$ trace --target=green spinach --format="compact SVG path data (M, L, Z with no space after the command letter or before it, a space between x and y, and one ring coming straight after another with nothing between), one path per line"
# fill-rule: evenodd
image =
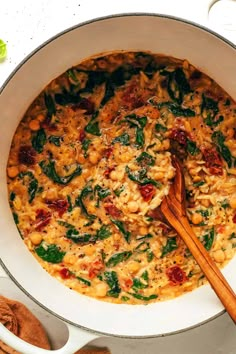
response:
M111 219L110 219L115 225L118 229L123 235L127 243L131 242L130 241L131 233L128 231L127 231L125 226L123 222L119 220Z
M120 263L125 261L129 259L131 257L132 253L131 251L125 251L123 252L117 253L111 256L107 262L105 263L107 267L113 267Z
M44 242L43 242L37 247L35 247L35 251L37 255L45 261L49 262L50 263L58 263L62 262L63 258L64 258L65 252L61 251L61 250L57 245L53 244L47 244Z
M161 258L165 257L167 254L177 249L178 247L176 240L176 237L170 237L172 238L167 238L167 241L165 245L162 249Z
M39 152L37 153L42 153L44 145L46 144L47 140L46 134L43 128L41 128L33 135L32 140L32 145L35 151Z
M77 165L76 169L70 175L64 176L63 177L58 175L55 168L55 161L54 161L50 159L47 164L45 160L39 162L39 166L40 166L44 174L50 179L54 182L59 184L64 185L68 184L71 180L80 175L81 175L82 171L82 169L80 165Z
M117 273L114 271L106 271L105 273L104 271L105 280L107 283L110 289L107 293L107 296L110 296L115 298L119 297L121 290L118 279Z

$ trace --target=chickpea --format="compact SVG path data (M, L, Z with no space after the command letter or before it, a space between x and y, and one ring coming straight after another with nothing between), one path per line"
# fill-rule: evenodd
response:
M96 249L95 250L95 246L91 245L88 245L83 248L84 253L88 256L90 256L94 254Z
M232 209L236 209L236 196L235 196L231 197L231 198L229 202L229 204Z
M63 262L67 264L75 264L77 260L77 258L74 254L66 253L63 259Z
M32 232L29 237L31 241L34 245L39 245L42 241L42 235L38 232Z
M139 271L140 267L140 263L133 261L132 261L128 263L127 266L128 269L130 273L137 273Z
M95 288L96 296L101 297L105 297L107 292L108 288L107 284L103 283L99 283L101 284L97 284Z
M211 203L209 199L202 199L201 202L201 204L207 208L209 207Z
M213 253L213 257L215 261L219 263L223 263L225 259L225 255L224 251L220 249L221 250L217 250Z
M141 226L138 233L142 236L146 235L148 232L148 228L144 226Z
M94 150L95 151L91 151L89 155L89 160L92 164L96 165L100 158L100 156L98 152Z
M22 203L20 197L18 196L16 196L13 202L13 205L15 209L19 211L20 210L21 210Z
M10 178L14 178L18 175L19 171L18 167L16 166L12 166L7 168L7 173Z
M124 175L124 171L123 170L119 170L118 169L111 171L110 176L110 178L114 181L121 181L123 179Z
M164 178L164 173L160 171L158 171L154 173L154 177L156 180L160 180Z
M197 225L203 221L203 219L202 215L198 213L194 213L191 217L192 223L195 225Z
M39 122L43 122L45 120L45 116L41 113L39 114L38 114L36 118Z
M38 131L40 128L40 122L36 119L32 120L29 122L29 128L33 131Z
M86 159L85 158L82 154L79 154L77 158L78 163L84 164L82 163L84 163Z
M139 207L138 203L134 201L130 201L127 206L129 210L129 212L134 213L138 211Z

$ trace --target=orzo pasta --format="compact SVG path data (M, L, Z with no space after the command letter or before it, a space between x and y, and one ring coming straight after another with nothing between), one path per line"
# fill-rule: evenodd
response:
M13 138L7 168L10 205L18 228L24 242L46 271L72 289L80 293L107 301L119 303L137 304L169 299L194 289L204 283L204 276L183 242L171 227L162 220L158 208L176 172L171 163L170 147L174 147L182 161L186 185L187 209L188 217L195 232L218 266L222 266L234 256L236 244L236 103L214 81L187 62L160 55L138 52L117 52L89 59L72 68L51 82L32 103L20 123Z

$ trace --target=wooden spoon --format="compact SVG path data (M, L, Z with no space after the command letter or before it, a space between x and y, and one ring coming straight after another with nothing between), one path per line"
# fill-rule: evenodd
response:
M202 244L196 236L190 225L186 214L185 197L185 184L181 166L179 161L175 155L172 155L172 163L176 170L176 174L173 182L170 188L169 193L163 200L160 209L162 213L169 223L177 232L183 240L203 272L227 311L236 324L236 297L234 292Z

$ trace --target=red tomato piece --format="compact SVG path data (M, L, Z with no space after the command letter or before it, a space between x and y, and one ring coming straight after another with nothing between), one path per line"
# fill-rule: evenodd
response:
M69 204L67 200L59 199L54 200L50 200L46 199L45 201L49 208L50 208L58 212L58 215L61 217L68 208Z
M83 128L79 133L79 141L82 142L83 142L84 138L85 140L86 134L84 130Z
M188 279L185 272L178 266L176 265L171 267L166 270L166 274L172 286L173 285L178 285L183 283L188 280Z
M233 223L235 223L236 225L236 213L235 213L232 219Z
M113 217L117 218L117 217L121 216L121 211L114 205L110 203L111 204L108 204L104 205L104 207L107 213Z
M86 98L82 98L82 99L79 103L71 105L72 110L77 111L75 110L80 109L85 110L85 113L89 114L93 114L95 110L95 104L90 99Z
M104 172L104 176L107 178L109 178L110 174L115 168L114 166L112 167L108 167Z
M113 151L113 147L108 147L110 148L105 149L103 153L106 159L107 158L108 158L112 155Z
M176 141L181 145L186 146L187 144L187 135L185 131L178 129L172 129L170 136L170 138Z
M25 146L21 146L18 153L18 158L19 162L28 166L36 164L35 163L35 159L36 153L34 149L31 146L27 145L23 145Z
M67 279L71 277L71 275L70 271L66 268L62 268L59 272L60 275L62 279Z
M222 166L223 164L220 156L216 150L212 148L210 149L205 149L202 151L204 159L206 163L206 166L209 170L212 175L221 175L223 174L223 170Z
M37 209L36 212L36 222L34 226L35 228L35 230L40 231L47 225L49 224L51 217L51 213L43 209Z
M100 273L101 270L104 269L104 264L101 260L97 260L92 263L91 264L89 268L89 278L93 278Z
M151 184L145 184L147 185L142 185L138 187L141 194L144 200L144 201L148 202L152 199L156 192L156 191L155 187Z

